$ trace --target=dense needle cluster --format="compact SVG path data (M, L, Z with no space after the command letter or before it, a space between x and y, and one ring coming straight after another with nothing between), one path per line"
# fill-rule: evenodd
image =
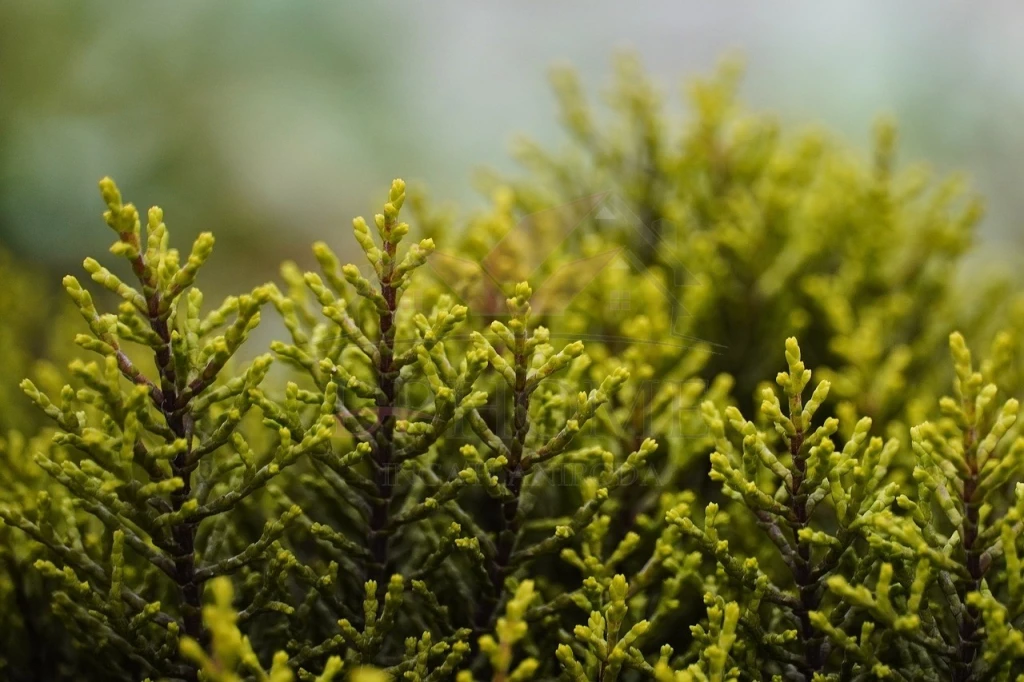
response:
M563 154L521 144L525 174L508 179L485 176L490 205L458 222L394 180L380 213L352 224L361 264L346 264L326 241L313 245L316 272L285 262L278 281L211 304L195 285L213 252L214 236L202 233L186 255L174 248L159 207L142 217L108 178L99 184L119 266L86 258L87 283L69 275L63 282L80 322L32 314L50 305L31 275L4 266L0 334L28 402L5 383L0 389L0 676L16 681L54 679L335 681L614 680L1010 680L1024 674L1024 471L1024 437L1017 422L1024 309L1003 283L963 284L954 275L980 214L979 202L953 183L895 163L895 128L882 122L868 163L820 132L784 136L771 118L746 113L735 103L735 67L690 88L691 116L676 123L634 61L624 58L610 98L611 119L591 108L570 71L554 78L570 144ZM78 324L74 351L49 343L53 364L29 357L27 338L49 328L56 339ZM978 365L957 328L991 349Z

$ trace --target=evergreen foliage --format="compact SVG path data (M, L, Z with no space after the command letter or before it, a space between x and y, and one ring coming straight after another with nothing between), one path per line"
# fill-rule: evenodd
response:
M675 126L633 60L624 59L611 96L612 121L599 120L570 72L558 71L556 86L571 144L564 156L523 145L524 177L484 182L494 202L455 232L450 217L394 180L380 214L352 223L366 265L345 264L325 241L313 245L317 273L285 262L280 280L209 306L195 283L213 252L213 235L201 234L186 257L174 249L159 207L142 219L108 178L99 185L127 279L90 257L83 263L93 285L68 276L63 285L84 323L66 372L12 353L23 393L50 425L40 425L3 392L0 450L0 675L11 680L55 679L332 681L615 680L1000 680L1024 676L1022 552L1024 439L1017 424L1022 311L1001 283L960 285L955 276L981 212L960 186L896 164L893 126L880 123L868 163L819 132L783 137L772 120L738 108L734 67L691 89L692 116ZM0 337L20 347L34 320L4 312ZM281 321L285 334L260 355L266 314ZM959 329L992 349L977 366ZM20 311L29 297L0 291L0 310ZM609 225L602 208L628 218Z
M564 242L570 260L606 252L610 240L648 277L657 277L666 293L657 307L677 306L674 334L712 344L714 351L701 372L706 381L724 371L735 379L738 399L746 401L775 370L774 354L788 336L800 336L808 360L824 370L833 384L833 399L850 402L861 416L922 421L932 397L945 386L944 346L950 328L963 327L988 332L1005 294L1005 285L995 281L960 287L955 274L984 210L960 178L938 179L922 165L902 166L896 160L897 131L892 121L880 119L874 128L874 147L867 161L819 129L784 133L773 116L745 111L735 100L741 68L735 60L724 61L714 78L692 82L687 89L687 118L678 120L634 57L620 57L605 110L591 105L572 69L555 69L552 78L568 140L566 148L554 152L524 138L514 151L525 172L507 179L486 173L480 182L494 199L492 212L478 219L481 227L502 231L501 221L543 223L546 209L558 205L572 211L574 234ZM593 287L580 312L599 305L614 310L615 287ZM609 223L581 197L596 196L630 219ZM609 322L605 317L583 314L574 322L591 333ZM530 277L543 277L566 262L551 258ZM477 228L466 234L471 244L487 243ZM529 256L518 259L520 269L536 265ZM530 236L549 234L540 226Z

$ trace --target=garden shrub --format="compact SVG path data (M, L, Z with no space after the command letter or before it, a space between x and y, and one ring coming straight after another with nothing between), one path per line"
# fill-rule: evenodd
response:
M91 257L83 264L94 284L67 277L63 285L86 325L65 373L19 359L23 390L49 427L6 406L0 496L0 668L7 679L358 680L686 680L1009 679L1024 673L1020 547L1024 440L1017 425L1021 309L1003 282L963 282L958 270L982 210L960 185L896 163L894 127L881 122L869 161L820 132L784 136L771 118L738 107L734 67L690 88L691 115L677 126L634 61L621 60L607 123L589 108L572 73L559 70L555 82L571 145L563 155L521 145L526 174L511 179L485 178L490 204L458 224L396 179L379 214L352 224L366 266L344 265L326 241L313 246L317 272L286 262L279 280L209 306L195 281L213 253L213 235L201 234L186 257L175 250L159 207L142 218L109 178L99 184L128 280ZM285 334L261 354L253 332L267 314L281 320ZM958 329L992 349L977 367ZM0 338L22 339L17 322L4 315Z

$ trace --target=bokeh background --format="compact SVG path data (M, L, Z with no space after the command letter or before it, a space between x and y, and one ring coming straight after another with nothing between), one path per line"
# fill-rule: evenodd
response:
M482 165L511 170L506 151L515 132L556 143L560 135L545 73L552 63L573 63L594 92L606 82L611 55L624 47L637 52L683 116L679 86L689 76L706 73L723 54L739 51L747 60L743 97L752 107L771 110L790 125L822 124L864 147L875 114L889 112L901 122L903 158L966 173L988 199L989 208L975 262L1012 271L1024 248L1024 193L1017 188L1024 171L1024 7L1009 0L977 4L936 0L848 2L566 2L478 3L465 0L422 3L344 3L188 0L174 3L63 3L34 0L0 2L0 243L24 264L42 269L54 285L87 254L101 255L111 240L100 219L96 180L107 173L117 179L128 198L141 206L160 203L183 250L200 230L214 230L219 246L202 285L239 290L273 276L282 258L305 261L313 238L343 241L352 215L374 211L395 175L428 189L433 200L456 202L465 213L477 202L471 172Z

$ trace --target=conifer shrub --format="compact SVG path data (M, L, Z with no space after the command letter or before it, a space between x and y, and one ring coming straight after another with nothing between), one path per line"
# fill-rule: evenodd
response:
M775 369L774 354L789 336L800 335L806 358L828 375L833 384L832 401L849 403L859 415L916 422L924 418L933 396L946 385L945 340L951 328L964 327L988 335L1007 295L1005 282L980 280L965 288L954 275L972 242L984 207L959 177L938 178L923 165L898 164L894 122L883 118L875 124L873 147L867 159L818 128L783 132L773 116L743 109L736 97L742 66L735 60L724 61L714 77L688 85L686 117L679 119L633 57L622 55L604 107L592 106L572 69L555 69L552 78L568 143L554 151L522 138L513 151L525 171L507 178L486 172L480 179L494 206L465 237L479 258L492 248L481 230L539 239L553 232L563 245L556 259L542 249L543 264L529 274L542 279L568 262L607 252L611 241L645 278L657 278L664 291L657 307L676 306L673 333L683 338L703 341L714 350L699 374L706 382L724 371L734 379L737 399L747 402ZM587 313L599 305L609 309L618 287L589 287L577 326L590 334L610 321ZM526 256L507 266L529 271L539 259ZM611 208L621 219L609 221L595 203ZM546 212L570 228L547 225ZM643 302L623 321L630 325ZM635 339L636 333L616 331L617 336Z
M484 181L493 203L463 226L395 180L378 215L351 224L364 264L342 264L329 233L313 247L314 270L286 262L277 281L211 304L195 284L213 253L213 235L200 234L186 257L174 247L159 207L142 218L109 178L99 184L122 267L86 258L90 284L68 275L63 285L84 323L66 372L20 359L21 389L47 426L3 405L6 431L0 444L0 673L5 679L244 680L662 680L1013 680L1024 673L1021 548L1024 442L1018 419L1020 313L1006 285L955 279L981 208L959 185L895 163L895 129L881 123L868 162L820 132L784 137L769 117L743 112L734 101L735 69L692 87L690 118L674 125L633 60L624 59L611 98L613 120L598 120L569 71L555 80L571 144L564 156L523 145L524 176ZM17 338L29 320L3 316L0 338ZM991 349L978 365L958 329ZM261 320L269 315L284 332L266 343Z

